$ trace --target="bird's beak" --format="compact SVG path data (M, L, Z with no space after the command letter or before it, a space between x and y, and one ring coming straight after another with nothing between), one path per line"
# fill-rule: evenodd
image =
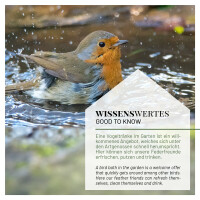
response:
M113 45L114 47L124 44L128 43L128 40L118 40L118 42Z

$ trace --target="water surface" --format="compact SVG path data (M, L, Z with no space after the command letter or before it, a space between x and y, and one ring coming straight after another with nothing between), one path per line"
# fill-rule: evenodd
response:
M97 24L93 24L85 26L67 27L58 27L46 29L32 29L28 28L12 30L9 29L6 33L6 84L9 84L32 79L35 75L35 65L27 63L27 61L17 55L16 53L30 54L37 50L61 52L66 52L74 50L82 39L88 34L96 30L105 30L114 33L121 39L126 39L130 42L122 47L122 62L123 78L125 78L137 69L139 69L145 73L170 93L177 99L182 102L194 113L194 91L195 87L194 52L194 36L183 35L179 35L174 32L159 31L154 29L143 29L134 26L131 20L126 16L116 18L115 23L111 22ZM6 96L6 126L30 126L45 125L54 126L73 125L80 126L84 125L84 110L89 105L62 105L57 102L52 102L35 99L19 92L12 95Z

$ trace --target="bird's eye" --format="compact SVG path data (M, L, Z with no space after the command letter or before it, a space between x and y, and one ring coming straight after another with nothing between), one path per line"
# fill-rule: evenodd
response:
M106 46L105 45L105 43L103 42L99 42L99 46L102 47Z

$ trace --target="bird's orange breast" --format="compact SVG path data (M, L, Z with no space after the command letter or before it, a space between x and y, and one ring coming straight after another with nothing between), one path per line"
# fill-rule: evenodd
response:
M119 46L117 47L109 49L106 53L95 59L87 60L85 61L89 63L94 63L101 64L103 67L101 76L103 77L106 83L106 88L103 89L111 89L113 88L124 79L122 79L121 66L120 59L121 55L120 48Z
M120 49L121 48L117 47L113 49L112 49L109 51L104 55L103 56L103 64L102 75L109 89L111 89L113 88L124 79L122 79L121 67L120 58L121 56Z

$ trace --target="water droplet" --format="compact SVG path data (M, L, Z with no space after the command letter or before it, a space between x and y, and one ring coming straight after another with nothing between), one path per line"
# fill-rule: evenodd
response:
M152 58L156 57L156 56L160 55L160 52L155 52L157 53L150 54L149 57Z
M22 49L18 49L18 54L21 54L24 49L23 47Z
M151 64L147 63L135 63L139 66L150 68L152 67Z
M115 13L114 16L117 18L119 18L120 14L119 13Z
M167 60L173 57L174 56L170 54L168 55L163 56L163 59Z

